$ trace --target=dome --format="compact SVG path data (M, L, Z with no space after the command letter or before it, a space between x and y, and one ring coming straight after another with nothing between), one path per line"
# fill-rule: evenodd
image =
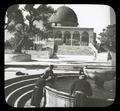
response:
M60 26L77 26L78 25L78 21L77 16L74 11L70 8L65 6L61 6L63 7L59 7L54 14L50 17L49 21L51 22L49 23L57 23L62 25Z

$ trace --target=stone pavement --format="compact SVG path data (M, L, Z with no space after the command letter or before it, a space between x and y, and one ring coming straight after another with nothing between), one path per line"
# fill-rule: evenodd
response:
M20 66L27 65L28 67L31 66L46 66L46 67L50 65L51 64L62 66L66 65L70 66L73 65L77 66L82 65L92 65L90 64L95 65L111 66L116 66L116 61L114 61L114 63L111 61L107 62L107 53L100 53L100 55L99 53L97 57L95 60L94 56L77 56L63 55L65 56L61 55L58 55L58 59L42 59L34 58L33 57L34 61L28 62L5 62L5 65L10 66L14 65L15 66L19 66L19 68L17 67L10 67L5 69L5 80L8 79L16 77L20 77L21 76L16 76L15 73L19 71L23 72L24 73L28 73L29 75L38 74L42 73L45 69L46 68L39 69L41 68L30 69L29 67L29 69L24 67L20 67ZM54 70L55 73L60 71L60 72L62 71L63 73L66 72L70 72L70 71L60 70ZM76 71L72 71L72 73L76 73ZM114 56L114 60L116 59Z

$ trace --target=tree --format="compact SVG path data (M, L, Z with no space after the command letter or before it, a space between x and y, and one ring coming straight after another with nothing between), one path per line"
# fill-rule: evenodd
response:
M27 47L25 43L25 41L28 45L28 41L31 41L31 37L32 39L35 35L40 36L41 36L41 39L49 37L47 35L48 30L51 28L49 22L48 24L48 20L49 16L55 11L50 7L49 7L46 5L41 5L37 8L34 7L34 4L26 4L24 10L24 11L28 11L29 13L29 15L28 15L24 18L22 11L19 9L19 5L14 5L8 8L7 13L6 11L6 16L8 19L6 23L5 24L5 29L7 29L10 33L14 32L14 40L12 40L12 45L15 50L15 52L17 52L21 53L22 47ZM40 20L43 21L43 29L37 28L34 24L35 20L38 21ZM29 24L28 25L24 23L25 21L25 19L27 20L29 21Z
M33 41L32 43L30 36L29 38L28 27L27 25L22 26L24 25L18 24L16 25L16 29L17 33L16 31L15 36L14 42L15 40L15 44L14 47L15 45L14 51L15 49L15 52L21 53L21 51L23 47L28 50L30 46L31 47L33 45Z
M10 43L13 49L15 49L15 48L18 43L19 40L20 42L21 36L23 33L24 28L25 30L24 18L22 12L19 8L19 5L13 5L11 6L7 9L5 17L6 17L5 20L7 17L7 20L5 24L5 30L8 30L8 32L13 33L14 31L14 35L15 37L11 39L13 40L9 40ZM15 53L17 51L18 52L22 52L20 50L18 51L19 50L15 50Z
M29 27L28 32L30 37L32 37L37 33L35 32L39 33L39 30L37 29L36 28L33 24L33 23L36 19L36 18L38 15L37 11L34 7L34 4L26 4L25 6L25 10L29 12L29 15L26 16L26 18L29 22ZM37 31L36 32L36 30L37 30Z
M5 49L11 49L12 47L9 41L7 39L5 42Z
M5 30L7 30L11 33L14 32L14 37L9 40L9 42L14 50L15 53L21 53L22 47L27 47L28 44L25 44L25 41L26 43L31 43L27 41L31 41L30 40L28 37L28 33L27 35L28 31L28 27L24 22L24 18L22 12L19 8L19 5L12 5L12 6L8 8L6 12L6 16L8 19L6 23L5 24ZM25 39L26 41L25 40L24 44L21 44L20 44L22 39L25 37L27 39Z
M40 6L37 8L34 7L34 4L26 4L25 9L26 10L29 12L29 16L28 14L26 18L29 22L29 31L27 32L31 33L31 36L34 36L36 33L38 36L42 35L41 38L42 39L44 39L46 37L46 33L49 32L47 31L51 29L50 25L48 21L48 19L51 15L52 14L54 13L54 9L52 7L48 6L45 4L38 5ZM34 24L32 24L36 21L39 21L40 22L41 20L42 24L42 29L40 28L36 28Z
M103 32L99 34L101 37L100 41L101 39L101 46L105 45L104 46L108 49L110 49L110 50L115 52L116 46L116 25L115 24L113 25L108 25L106 29L103 29Z
M8 19L6 23L5 24L5 29L6 29L10 32L14 32L16 30L15 27L18 23L24 25L24 18L22 13L20 9L19 10L19 5L13 5L9 7L6 12L6 15L5 15ZM6 19L6 18L5 17L5 19Z
M14 37L12 37L9 41L9 42L11 45L12 49L14 49L14 52L17 53L22 53L21 50L22 52L22 48L23 48L27 49L25 48L30 49L27 47L31 47L33 44L33 43L29 37L27 30L28 30L28 26L26 25L18 24L14 27L15 29Z

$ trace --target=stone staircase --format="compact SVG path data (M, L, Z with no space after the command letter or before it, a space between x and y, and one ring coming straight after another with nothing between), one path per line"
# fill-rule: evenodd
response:
M57 56L58 55L94 55L94 51L90 48L92 47L86 46L74 46L70 47L72 46L63 45L62 46L58 46Z

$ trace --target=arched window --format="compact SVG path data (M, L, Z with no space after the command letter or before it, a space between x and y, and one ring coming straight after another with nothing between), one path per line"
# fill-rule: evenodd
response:
M76 30L73 34L73 39L80 41L80 33L77 31Z
M63 43L65 43L69 44L71 37L71 33L68 31L67 30L64 34Z
M71 33L68 31L67 30L64 34L64 36L66 39L70 39L71 37Z

